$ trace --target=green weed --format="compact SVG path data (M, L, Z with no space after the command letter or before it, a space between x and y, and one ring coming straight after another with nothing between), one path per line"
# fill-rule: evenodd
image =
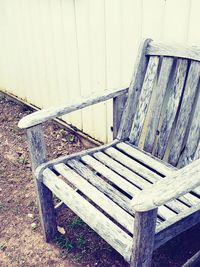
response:
M81 235L77 238L77 247L78 249L82 249L86 244L86 242L85 238Z
M68 224L69 227L73 229L74 229L82 225L83 225L83 221L78 217L76 217L72 219Z
M83 256L82 254L78 252L78 253L75 254L73 258L74 262L79 263L81 260Z
M17 158L17 162L24 165L25 164L29 163L28 162L27 158L25 156L21 155L21 156Z
M69 253L73 250L74 246L72 242L67 238L65 236L59 235L55 238L55 240L56 242L59 247L64 250L68 252Z

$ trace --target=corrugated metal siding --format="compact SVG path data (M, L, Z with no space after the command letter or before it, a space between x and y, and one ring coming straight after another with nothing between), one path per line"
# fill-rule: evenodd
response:
M94 92L110 88L118 88L128 86L132 73L134 60L139 42L141 38L148 37L155 39L174 41L189 41L193 43L200 43L199 18L200 0L28 0L0 0L0 87L29 102L41 108L69 101L81 96L90 95ZM62 117L68 122L95 138L104 142L113 138L110 128L112 124L112 112L111 103L108 102Z

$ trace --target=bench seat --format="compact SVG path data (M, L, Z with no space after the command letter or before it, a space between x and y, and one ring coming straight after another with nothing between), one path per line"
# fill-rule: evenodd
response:
M129 262L134 238L133 237L134 213L131 208L130 203L134 196L144 189L151 186L158 181L176 170L174 167L154 157L150 154L140 150L127 142L115 141L110 144L75 154L57 159L43 164L37 168L36 172L37 178L43 182L51 191L84 221L113 247ZM158 208L156 232L158 236L158 244L155 244L156 248L163 243L159 236L159 232L170 226L177 221L177 217L193 212L193 208L200 206L200 188L196 188L195 190L169 202Z

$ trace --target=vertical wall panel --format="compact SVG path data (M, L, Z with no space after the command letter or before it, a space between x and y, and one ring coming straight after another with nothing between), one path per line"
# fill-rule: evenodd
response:
M75 8L75 4L74 0L61 0L61 7L62 29L62 35L64 47L65 55L67 56L62 59L66 62L66 68L65 73L67 81L67 85L62 91L62 96L63 100L62 102L66 101L67 102L71 102L81 96L80 85L80 77L79 72L78 55L77 32L76 25ZM71 123L79 129L82 130L82 111L78 111L68 115L62 117L69 123Z
M188 25L188 41L195 44L195 43L198 44L200 43L200 34L199 30L200 20L199 12L200 6L199 0L191 0L190 15L190 19Z
M116 88L121 87L121 41L122 43L121 36L122 27L121 22L121 12L122 0L111 0L109 1L105 1L105 28L106 34L105 38L106 46L106 84L107 88ZM112 121L113 117L111 105L112 105L111 101L107 101L107 136L108 140L112 140L112 133L110 127L112 125Z
M162 38L163 26L163 19L164 7L165 1L157 0L144 0L140 2L144 3L142 5L142 37L144 38L148 38L160 40Z
M11 1L0 0L0 88L9 92L41 108L47 107L60 103L70 103L80 97L88 96L95 92L112 88L119 88L128 86L132 75L135 57L140 40L145 37L149 37L153 39L178 42L185 41L200 43L200 33L198 28L199 20L200 0L73 0L15 0ZM77 111L69 115L63 116L64 120L95 138L104 142L112 139L112 103L109 101L81 111Z
M138 46L139 43L141 39L142 27L142 1L140 0L127 0L126 5L122 4L121 7L121 21L122 25L121 26L121 63L120 61L121 67L121 84L124 88L125 87L129 84L132 76L134 64L134 61L137 54Z
M78 58L79 70L80 80L81 96L83 97L91 95L92 91L91 82L91 40L90 27L89 29L90 23L90 0L80 1L82 0L75 0L75 10L76 22L77 32L78 54ZM89 132L94 137L93 120L93 116L92 107L88 107L82 111L82 119L85 123L83 125L83 132Z
M166 1L165 2L165 15L164 19L163 36L164 40L180 42L183 42L187 41L188 27L189 20L190 16L190 0L168 0Z
M96 92L104 90L106 87L106 54L105 31L105 0L95 0L97 1L90 0L89 7L90 13L89 20L90 42L91 48L90 52L91 58L91 67L90 71L91 83L91 91ZM93 117L93 137L98 140L101 140L105 142L107 137L105 129L106 129L106 103L101 103L92 107Z

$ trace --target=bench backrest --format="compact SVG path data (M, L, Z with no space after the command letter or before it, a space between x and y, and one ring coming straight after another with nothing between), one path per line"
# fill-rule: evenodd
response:
M200 47L181 45L175 45L160 43L156 43L147 38L140 47L133 77L129 89L128 97L121 121L118 133L118 139L124 139L129 138L130 142L161 159L163 159L173 165L181 167L185 165L192 160L199 157L200 151L199 141L200 137L200 98L199 94L200 58Z

